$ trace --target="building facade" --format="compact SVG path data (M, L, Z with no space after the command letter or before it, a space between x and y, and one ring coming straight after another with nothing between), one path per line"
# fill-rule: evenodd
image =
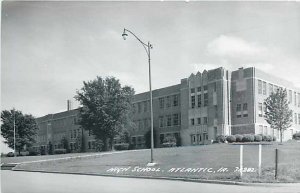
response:
M159 89L153 90L153 122L157 146L161 147L165 139L169 137L175 138L177 142L184 146L189 145L210 144L219 135L244 134L255 134L274 135L279 139L279 134L277 130L273 130L264 119L264 107L263 103L266 98L279 87L283 88L287 90L290 107L293 111L293 123L292 127L285 131L283 140L291 139L293 134L300 131L300 89L295 87L289 82L270 75L255 68L240 68L235 71L230 71L223 68L219 68L192 74L187 78L181 80L179 84ZM72 110L64 112L38 118L37 121L40 129L38 135L38 142L37 146L45 148L50 140L55 147L60 148L59 143L63 137L67 138L73 151L79 150L76 141L80 135L84 143L83 151L95 151L95 141L88 131L84 131L75 123L78 115L78 110ZM134 109L134 122L136 127L130 129L131 143L134 148L145 148L145 134L150 131L151 122L150 115L150 96L149 92L135 94L133 103Z

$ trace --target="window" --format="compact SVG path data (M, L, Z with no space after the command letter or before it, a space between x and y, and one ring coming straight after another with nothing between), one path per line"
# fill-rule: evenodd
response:
M192 135L192 142L193 144L196 143L196 135Z
M179 118L178 114L173 114L173 125L179 125Z
M268 135L267 126L264 126L264 135Z
M207 91L208 90L208 86L206 85L204 85L203 88L204 91Z
M294 113L294 117L296 117L294 119L294 123L297 124L297 113Z
M261 125L259 125L259 134L263 134L263 126Z
M243 111L247 111L248 110L247 103L244 103L243 106Z
M164 107L164 98L159 98L159 106L162 110Z
M298 123L300 126L300 114L298 114Z
M171 107L171 101L170 96L167 96L166 99L166 106L167 108Z
M194 108L195 108L195 96L191 96L191 107Z
M238 115L237 113L237 118L241 118L242 116L242 114L240 112Z
M164 134L160 134L160 144L162 144L164 139Z
M178 106L178 102L179 104L178 99L179 99L178 95L173 95L173 106Z
M241 104L237 104L236 110L237 112L241 111Z
M202 102L201 99L201 94L199 94L198 96L197 94L198 106L199 107L201 107Z
M298 107L300 107L300 93L298 93Z
M271 84L269 84L269 93L270 95L273 91L273 85Z
M144 112L147 112L148 110L148 101L144 101Z
M259 117L262 117L263 113L263 107L262 103L258 103L258 113Z
M164 120L163 116L160 116L159 119L159 127L164 127Z
M208 119L209 118L205 117L203 119L204 124L207 124L208 123Z
M289 103L292 103L292 90L289 90Z
M91 142L89 140L88 145L88 149L91 149Z
M191 121L191 125L192 125L196 124L194 122L194 118L192 118Z
M167 120L167 126L171 126L171 122L172 120L171 115L168 115L166 116Z
M201 118L199 118L201 117L197 118L197 124L200 125L201 123Z
M267 89L266 82L263 82L263 95L266 95L267 93Z
M216 93L217 87L217 85L215 81L213 84L214 93L215 91Z
M191 93L195 93L195 88L191 88Z
M139 120L138 123L138 128L141 129L142 129L142 120Z
M131 140L132 144L134 144L135 146L136 142L136 137L132 137Z
M198 87L197 88L197 92L201 92L201 86L200 86Z
M141 103L139 101L138 106L138 113L141 113Z
M294 92L294 106L297 106L297 94L298 93Z
M77 136L77 132L78 131L74 130L74 138L78 137Z
M208 93L204 93L204 107L207 106L208 106Z
M144 128L148 128L148 119L144 119Z
M258 80L258 94L262 94L262 81L260 80Z

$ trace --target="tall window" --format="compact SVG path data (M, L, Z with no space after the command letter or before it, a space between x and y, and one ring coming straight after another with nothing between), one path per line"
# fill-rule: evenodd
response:
M289 102L292 103L292 90L289 90Z
M241 111L241 104L237 104L236 109L237 112Z
M204 93L204 106L208 106L208 93Z
M294 106L297 106L297 94L298 93L294 92Z
M203 119L204 124L207 124L208 123L208 119L209 118L205 117Z
M269 84L269 93L270 95L273 91L273 85L271 84Z
M191 125L194 125L195 123L195 121L193 117L191 120Z
M258 80L258 94L262 94L262 81L260 80Z
M201 123L201 118L199 118L201 117L197 118L197 124L200 125Z
M171 115L167 115L166 118L167 116L167 126L171 126L171 123L172 119Z
M159 98L159 106L162 110L164 107L164 98Z
M199 94L198 96L197 94L197 98L198 102L197 100L198 104L198 107L201 107L202 103L201 98L201 94Z
M166 99L166 106L167 108L171 107L171 101L170 96L167 96Z
M258 103L258 113L259 117L262 117L263 113L263 104L262 103Z
M298 107L300 107L300 93L298 93Z
M194 108L195 108L195 96L191 96L191 107Z
M266 82L263 82L263 95L266 95L267 93L267 89Z
M204 91L207 91L208 90L208 86L206 85L204 85L203 88Z
M148 101L144 101L144 112L147 112L148 110Z
M201 86L200 86L198 87L197 88L197 92L201 92Z
M300 126L300 112L298 115L298 123Z
M159 127L164 127L164 120L163 116L159 116Z
M141 104L139 101L138 106L138 113L141 113L141 107L142 109Z
M214 81L213 86L214 92L216 92L217 88L217 83L215 82Z
M191 88L191 93L195 93L195 88Z
M248 109L247 103L244 103L243 106L243 111L247 111Z
M178 95L173 95L173 106L178 106L179 101L178 103L179 98Z
M297 124L297 113L294 113L294 118L295 116L294 123Z
M179 125L179 115L177 114L173 114L173 125Z

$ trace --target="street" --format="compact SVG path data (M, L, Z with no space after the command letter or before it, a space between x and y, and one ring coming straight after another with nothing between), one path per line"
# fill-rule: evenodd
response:
M300 193L300 184L282 184L270 187L256 186L223 185L219 184L210 184L178 181L162 180L155 180L128 178L108 177L81 175L59 174L44 173L32 172L6 171L1 170L1 193L48 193L70 193L68 192L77 193L94 193L98 192L105 193L138 193L142 192L149 193L181 193L186 192L191 193L195 192L215 193L213 192L231 193L235 192L244 193L267 193Z

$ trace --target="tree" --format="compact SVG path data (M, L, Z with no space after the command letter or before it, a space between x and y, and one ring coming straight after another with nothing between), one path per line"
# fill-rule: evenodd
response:
M26 147L28 148L32 146L35 142L35 138L38 128L35 119L32 115L28 114L24 114L20 111L13 109L11 110L5 110L1 112L1 134L5 140L4 143L8 144L9 147L13 149L14 147L14 119L15 121L15 125L16 149L19 153Z
M90 130L97 140L102 140L104 151L108 150L108 142L109 140L112 147L112 142L114 137L121 132L124 128L129 127L133 124L132 119L132 103L134 92L133 88L126 86L122 87L120 83L116 78L112 77L108 77L104 79L97 77L96 79L87 82L83 82L84 86L81 90L77 92L75 99L79 101L83 108L80 108L79 123L84 130Z
M270 124L271 128L276 129L280 132L280 140L282 144L282 137L284 130L285 130L291 126L292 120L292 110L289 109L289 103L287 100L287 92L281 88L279 88L274 94L274 92L265 100L264 104L266 108L265 109L265 120Z

